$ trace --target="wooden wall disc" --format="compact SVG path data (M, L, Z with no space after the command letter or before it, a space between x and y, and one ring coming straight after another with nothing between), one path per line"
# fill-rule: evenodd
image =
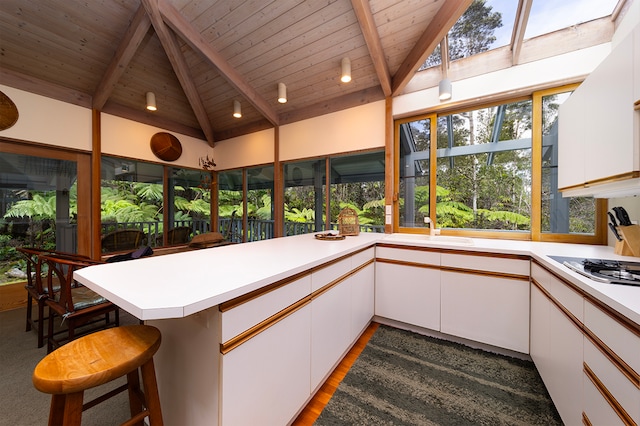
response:
M17 122L19 115L17 107L14 103L7 95L0 91L0 131L5 130L13 126Z
M160 159L166 161L175 161L182 155L182 147L180 141L172 134L164 132L160 132L153 135L150 142L151 149L155 156Z

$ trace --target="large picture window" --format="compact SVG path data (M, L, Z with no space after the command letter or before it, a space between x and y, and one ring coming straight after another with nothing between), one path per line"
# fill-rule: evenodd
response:
M597 226L598 214L604 214L604 204L590 197L563 198L557 187L558 108L570 94L571 87L534 93L530 96L499 104L404 119L395 122L397 171L395 182L397 198L395 205L398 219L394 225L394 232L423 232L416 230L427 228L424 219L428 215L444 233L518 239L598 243L604 238Z

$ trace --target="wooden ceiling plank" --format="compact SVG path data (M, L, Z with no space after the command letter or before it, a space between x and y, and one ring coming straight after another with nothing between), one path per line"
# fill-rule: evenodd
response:
M157 2L153 0L141 0L151 20L152 24L171 63L195 115L210 146L214 147L214 133L205 108L193 80L190 75L188 67L176 40L173 34L165 24L162 18Z
M518 6L516 17L516 21L513 30L511 40L512 61L512 65L516 65L519 64L522 45L532 4L532 0L520 0Z
M379 35L373 17L368 1L362 0L351 0L352 5L357 18L371 58L383 92L386 97L391 96L392 92L391 87L391 78Z
M405 59L392 79L392 95L395 96L401 92L414 75L416 71L429 55L446 35L449 30L466 10L472 2L472 0L446 0L435 16Z
M111 95L116 85L144 38L151 25L151 22L142 5L140 5L136 12L126 33L118 47L98 86L95 91L93 98L93 108L100 111Z
M39 95L58 100L82 107L91 108L91 95L52 83L26 74L21 72L16 72L2 67L0 61L0 81L5 85Z
M202 37L184 18L178 11L165 0L159 0L158 4L160 13L169 26L189 45L195 50L201 53L205 59L218 69L222 76L233 86L259 111L275 126L280 125L276 111L270 105L222 56L209 45Z

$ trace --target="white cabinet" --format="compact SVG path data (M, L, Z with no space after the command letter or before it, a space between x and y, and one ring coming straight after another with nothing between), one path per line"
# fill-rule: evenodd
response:
M581 326L583 297L537 264L533 263L531 267L532 284L531 289L531 341L530 354L564 423L570 425L582 423L583 398L583 340Z
M376 247L375 281L375 315L382 317L438 331L440 327L440 278L439 263L440 253L433 251L424 251L384 247Z
M640 334L635 327L635 332L609 315L589 301L585 299L584 320L585 335L584 342L584 360L585 374L584 378L585 394L585 413L593 424L621 424L625 421L640 424L640 389L638 385L640 381ZM605 415L613 420L607 423L601 422L600 418ZM594 407L608 406L608 409L599 410Z
M222 356L221 365L221 402L220 425L286 425L305 403L310 393L311 333L311 305L306 305Z
M561 106L559 112L559 165L558 174L559 186L565 195L606 195L606 191L625 191L630 187L639 186L633 190L640 194L639 184L630 177L632 172L640 170L640 131L637 118L634 118L634 86L640 79L634 65L638 58L633 56L640 38L640 31L637 27L628 37L621 41L607 57L585 80Z
M375 291L375 268L372 262L362 269L352 278L351 291L351 332L352 340L356 340L369 324L374 315Z
M312 320L311 345L312 349L311 382L311 391L324 381L326 375L331 372L334 366L342 357L352 343L351 332L351 279L348 278L312 301Z
M529 353L529 260L518 259L495 258L487 256L472 256L443 253L441 259L441 331L444 333L524 353Z

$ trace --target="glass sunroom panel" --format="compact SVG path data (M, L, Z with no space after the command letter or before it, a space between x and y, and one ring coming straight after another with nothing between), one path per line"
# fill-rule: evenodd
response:
M454 228L513 231L528 231L531 227L531 130L532 126L531 115L532 101L517 102L438 117L437 182L437 195L436 214L438 227Z
M72 253L77 253L77 209L78 205L77 182L77 163L73 161L2 152L0 159L0 246L5 247L2 257L11 260L16 260L21 257L11 247L29 246Z
M164 201L163 174L163 166L134 160L103 156L101 160L101 219L102 253L133 250L143 245L156 246L162 234ZM123 238L113 237L113 233L122 230L139 230L142 234L139 238L132 238L122 233Z
M247 241L255 241L274 238L274 213L273 204L274 182L274 166L259 166L247 169L247 200L248 220Z
M167 225L169 230L174 230L166 244L180 244L188 242L194 235L210 231L211 205L211 194L209 182L203 171L183 168L169 168L168 205L164 207L169 211L169 221ZM191 230L186 232L186 227Z
M284 166L284 232L285 236L324 231L325 226L325 219L324 215L326 194L326 164L325 159L289 163Z
M338 216L344 207L353 208L357 213L361 231L384 232L385 168L384 151L377 152L339 156L330 159L331 178L330 183L330 212L332 229L338 229Z
M566 28L603 17L611 15L619 0L567 0L563 1L547 0L534 0L532 4L524 39L532 38L544 34Z
M567 92L542 97L542 167L541 186L542 190L541 199L541 233L569 233L594 235L596 230L596 200L592 197L579 197L563 198L558 189L558 178L557 174L558 166L558 111L561 104L569 98L571 92Z
M424 228L424 217L430 216L429 208L430 184L430 157L431 135L431 118L425 118L401 124L399 128L400 153L399 160L399 226L409 228Z
M243 240L243 174L242 170L231 170L218 173L218 230L227 240L235 242L242 242Z

